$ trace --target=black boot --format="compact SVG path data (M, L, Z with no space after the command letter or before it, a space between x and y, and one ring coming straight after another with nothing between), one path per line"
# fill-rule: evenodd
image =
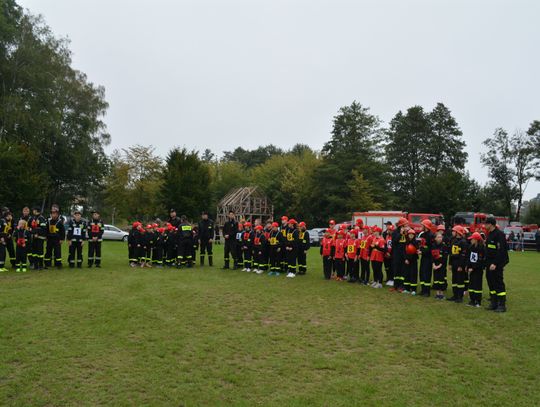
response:
M493 311L497 309L498 307L497 295L491 294L490 297L490 304L487 310Z
M200 266L204 266L204 261L205 257L206 256L202 255L200 257Z
M222 269L229 269L229 260L224 260L224 265Z
M506 303L506 299L505 296L501 296L498 300L498 305L496 309L493 311L500 313L506 312L507 311L505 303Z
M212 268L213 264L213 257L214 256L210 255L208 257L208 262L209 266L211 266Z

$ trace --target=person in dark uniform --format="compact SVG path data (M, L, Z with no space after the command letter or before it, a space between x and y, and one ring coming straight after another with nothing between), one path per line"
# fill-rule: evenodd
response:
M391 289L391 291L397 291L402 292L404 291L405 275L405 247L406 243L405 228L408 224L408 220L405 218L399 218L396 224L396 228L392 233L392 266L394 278L394 285Z
M2 210L2 231L5 236L5 241L4 245L7 252L9 254L11 266L15 267L16 260L16 256L13 238L13 233L16 226L13 222L13 215L10 209L5 206Z
M41 209L38 205L32 208L32 214L29 225L31 234L32 235L31 242L32 246L30 251L32 260L31 262L34 270L41 270L44 266L44 245L47 233L47 221L44 216L41 215Z
M177 238L177 244L178 252L177 250L178 267L185 266L191 269L193 260L192 256L193 248L193 244L192 225L187 221L187 217L183 214L180 218L180 223L178 227Z
M70 268L74 268L76 263L77 268L82 268L83 257L82 254L83 247L86 236L87 224L81 217L81 212L77 210L73 213L72 219L67 223L67 235L66 237L68 244L69 251L68 262Z
M490 216L486 220L485 227L487 232L485 253L486 273L486 277L490 293L490 305L487 310L493 310L497 312L506 312L506 301L507 295L504 280L504 267L509 263L508 248L505 235L496 225L496 219Z
M136 220L132 225L132 227L128 234L128 255L129 263L131 267L135 267L137 265L138 261L137 243L138 239L138 227L142 224Z
M88 224L88 234L87 232L88 240L88 267L90 268L94 263L97 268L101 268L101 263L102 245L104 229L104 224L100 217L99 211L92 211L92 220Z
M300 222L298 226L299 226L299 236L298 259L298 275L305 275L307 271L307 253L310 247L310 238L309 234L306 229L306 222Z
M429 219L425 219L421 222L423 230L419 235L420 241L420 250L421 254L420 265L420 279L421 291L420 295L426 297L430 296L432 281L432 267L433 267L431 255L431 247L433 242L434 236L432 232L435 227Z
M170 209L169 211L169 215L170 215L167 221L167 223L170 223L173 227L178 228L181 222L180 218L177 217L176 210L174 209Z
M235 218L235 213L231 210L228 215L228 219L225 223L223 227L224 245L224 264L223 269L229 269L230 265L230 257L233 256L233 269L236 269L236 235L238 232L238 223Z
M63 220L60 216L58 206L53 205L51 209L51 214L46 223L47 237L47 244L45 258L44 257L45 268L50 267L53 263L58 268L62 268L62 261L61 244L65 237L65 229Z
M213 266L213 254L212 247L214 239L214 221L210 219L207 212L203 212L201 216L201 220L198 225L199 234L198 237L200 245L200 265L204 266L205 254L208 253L208 262L209 266Z

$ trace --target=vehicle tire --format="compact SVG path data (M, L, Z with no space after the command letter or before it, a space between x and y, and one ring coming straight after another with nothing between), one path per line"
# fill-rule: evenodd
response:
M127 242L128 238L128 236L123 236L122 240L123 242Z

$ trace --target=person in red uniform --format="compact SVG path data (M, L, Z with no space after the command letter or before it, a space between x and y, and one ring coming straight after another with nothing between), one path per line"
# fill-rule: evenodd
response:
M336 235L334 243L334 269L336 272L336 281L344 281L345 269L346 245L347 242L345 238L345 232L339 231Z
M371 266L373 270L373 274L374 280L371 286L374 288L382 288L383 276L382 270L386 248L386 241L381 235L382 229L375 225L372 229L373 234L371 243L370 247L371 249L370 260Z
M354 230L351 230L347 239L347 249L346 254L347 262L347 266L348 282L353 283L358 282L359 278L359 262L360 244L360 240L356 238L356 234Z
M325 280L330 280L332 276L332 266L334 254L335 249L334 242L331 231L327 229L324 234L324 236L321 242L320 249L320 253L322 257L323 263L323 270Z
M360 266L361 268L360 283L367 285L369 284L370 274L370 263L369 265L370 258L371 242L372 244L373 237L370 232L370 227L366 225L363 229L363 235L360 241Z

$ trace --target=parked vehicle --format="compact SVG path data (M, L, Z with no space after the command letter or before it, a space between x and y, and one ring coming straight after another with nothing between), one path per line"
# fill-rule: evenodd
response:
M323 235L325 230L327 230L324 228L314 228L307 231L310 237L310 241L311 245L315 246L319 246Z
M104 227L103 239L106 240L110 240L127 241L128 235L128 233L122 230L115 226L106 224Z
M361 218L365 225L370 226L378 226L384 229L384 224L389 221L394 224L402 217L407 219L411 227L418 232L422 230L421 222L425 219L429 219L434 225L444 224L444 218L442 214L424 213L410 213L398 211L369 211L367 212L355 212L353 215L352 224L355 224L357 219Z
M457 212L454 216L453 220L453 224L457 224L461 225L465 227L472 233L476 232L476 231L485 233L485 222L488 216L494 216L500 229L502 230L507 227L510 223L508 217L496 216L489 214L484 213L466 212Z

